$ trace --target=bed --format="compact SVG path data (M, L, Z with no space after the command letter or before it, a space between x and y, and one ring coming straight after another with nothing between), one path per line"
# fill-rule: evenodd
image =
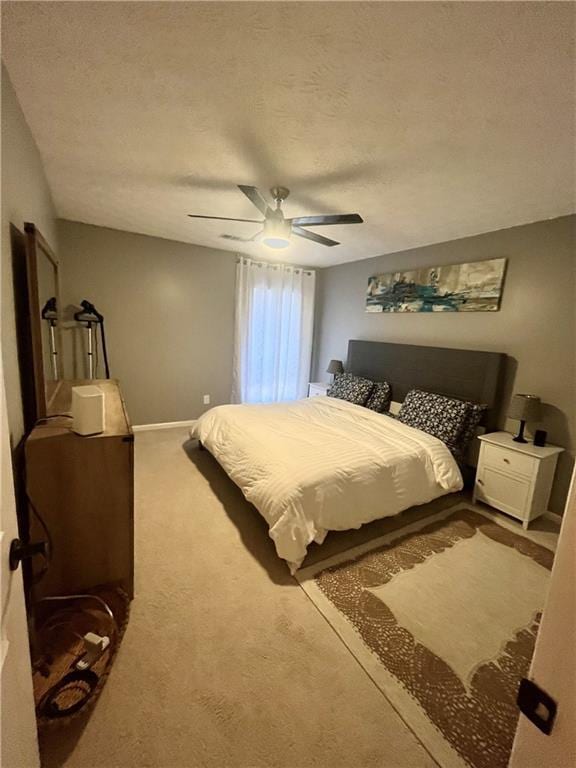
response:
M278 555L286 561L293 574L301 564L310 542L322 543L328 531L351 529L462 489L462 473L447 443L432 434L360 405L333 397L317 397L286 403L217 406L201 416L191 433L216 459L268 523ZM447 396L485 403L484 423L489 426L495 413L504 355L464 350L448 350L373 342L349 341L347 371L378 381L390 381L394 399L405 399L411 385Z

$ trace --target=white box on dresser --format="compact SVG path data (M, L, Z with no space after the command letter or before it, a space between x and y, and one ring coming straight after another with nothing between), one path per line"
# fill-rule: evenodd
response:
M98 434L103 432L105 428L105 399L104 392L98 386L92 385L72 386L72 401L71 405L72 421L72 427L73 431L80 435L85 436Z
M529 443L516 443L510 433L501 431L478 436L481 446L474 488L473 500L486 503L522 521L523 528L527 529L530 522L546 512L555 472L558 456L564 449L558 446L550 445L539 447Z
M325 396L330 385L329 383L315 382L310 382L308 386L308 397L321 396Z

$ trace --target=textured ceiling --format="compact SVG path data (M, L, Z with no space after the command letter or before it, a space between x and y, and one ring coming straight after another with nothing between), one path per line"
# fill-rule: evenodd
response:
M343 243L332 249L298 240L286 251L273 252L260 245L240 246L246 253L321 266L353 260L566 214L574 210L573 37L574 6L570 3L397 3L3 2L3 57L42 155L58 214L69 219L232 250L240 245L220 238L221 233L252 236L254 224L192 221L187 212L253 218L257 212L235 187L236 183L291 187L285 214L360 212L366 224L315 229Z

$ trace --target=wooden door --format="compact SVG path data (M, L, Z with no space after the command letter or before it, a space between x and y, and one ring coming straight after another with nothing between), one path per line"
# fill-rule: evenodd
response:
M576 473L575 469L565 511L551 578L550 589L532 662L529 679L533 681L557 703L557 716L551 732L548 736L541 731L525 716L521 715L513 747L509 768L571 768L576 765Z

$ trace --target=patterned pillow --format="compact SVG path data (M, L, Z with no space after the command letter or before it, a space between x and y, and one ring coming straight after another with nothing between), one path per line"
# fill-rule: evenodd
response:
M441 440L451 449L458 444L468 417L469 403L433 393L424 392L416 389L408 392L398 415L398 420L405 424L422 430Z
M459 463L465 463L470 443L475 438L477 428L487 408L487 405L481 404L476 404L468 402L468 415L465 421L462 432L456 444L449 447L455 457Z
M333 383L327 391L328 396L345 400L358 405L365 405L374 385L373 381L348 373L336 374Z
M381 413L388 411L390 407L391 393L391 389L388 382L376 382L365 404L367 408L375 411Z

